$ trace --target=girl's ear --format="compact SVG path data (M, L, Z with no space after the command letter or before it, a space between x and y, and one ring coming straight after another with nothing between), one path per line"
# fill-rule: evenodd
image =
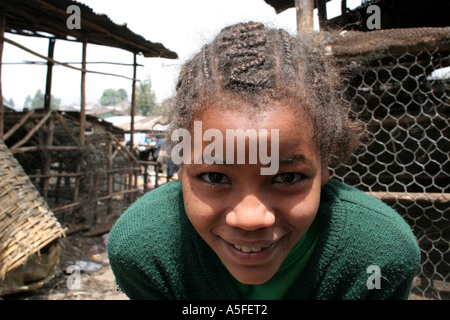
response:
M328 165L326 164L322 164L321 173L321 184L322 186L326 184L328 181L330 177L330 174L328 169Z

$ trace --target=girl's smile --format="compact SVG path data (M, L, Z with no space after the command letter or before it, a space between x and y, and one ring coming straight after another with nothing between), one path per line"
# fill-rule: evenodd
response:
M214 251L231 274L242 283L251 284L259 284L268 281L276 272L290 251L306 232L315 218L319 204L321 186L328 181L328 170L323 169L317 149L312 141L311 127L307 121L301 127L294 125L302 115L286 112L286 105L281 113L281 103L275 101L271 110L250 119L240 111L219 109L212 106L203 113L201 118L203 130L216 129L224 133L228 129L266 128L269 133L271 129L279 129L279 171L273 175L261 175L260 169L263 164L183 164L179 177L182 183L184 202L187 215L195 229Z

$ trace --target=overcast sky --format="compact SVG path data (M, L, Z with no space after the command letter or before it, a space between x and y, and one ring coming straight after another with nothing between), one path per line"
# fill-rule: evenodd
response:
M143 80L148 76L152 79L152 86L159 102L173 95L175 84L180 65L200 49L202 45L210 41L224 27L233 23L250 20L263 22L271 26L283 28L292 33L296 32L296 19L294 7L277 15L274 9L262 0L174 0L170 1L142 0L78 0L92 8L94 12L107 14L113 22L120 24L127 23L130 30L153 42L159 42L179 55L178 60L138 57L138 63L145 66L138 68L137 78ZM16 65L7 63L29 61L45 61L5 42L3 56L2 83L3 96L7 99L12 98L17 108L21 109L27 95L33 96L38 89L45 90L46 65ZM61 99L63 105L80 104L80 72L56 65L53 69L52 95ZM130 97L132 81L116 77L88 74L86 86L87 103L98 103L104 89L111 88L117 89L124 88ZM133 54L122 50L87 44L87 62L102 61L133 63ZM56 40L54 59L63 62L81 62L82 47L80 43ZM17 42L47 57L48 39L20 36L6 33L5 37ZM121 74L132 78L132 67L90 64L87 69ZM328 18L340 12L340 1L328 2ZM347 1L350 8L360 5L360 0Z

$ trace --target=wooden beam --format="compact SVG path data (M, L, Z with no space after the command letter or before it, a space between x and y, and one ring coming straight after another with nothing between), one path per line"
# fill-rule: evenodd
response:
M295 4L297 15L297 33L306 32L311 32L314 30L313 15L314 4L314 0L295 0Z
M423 201L437 203L450 203L450 193L423 193L401 192L365 192L381 200L389 201L412 202Z
M44 124L51 115L51 110L48 110L47 112L39 122L35 126L31 131L29 131L27 135L22 139L10 148L11 152L13 152L13 150L18 148L30 139L31 136Z
M19 128L36 112L34 111L36 110L32 109L26 113L19 121L19 122L14 125L8 132L4 134L3 139L5 141Z
M53 67L54 63L51 60L53 60L54 55L55 39L53 38L49 38L48 57L50 59L52 59L47 61L47 68L46 85L44 101L44 109L49 110L51 109L51 93L52 75Z
M89 73L112 76L123 78L129 80L133 80L133 79L126 76L110 73L88 70L82 68L78 68L70 65L66 63L60 62L40 54L12 40L5 38L4 37L4 42L8 43L17 47L23 50L41 58L47 61L51 61L53 64L57 64L74 70L80 71L84 71L88 73Z
M57 117L58 120L61 125L69 137L73 140L76 145L77 145L81 144L79 142L72 133L65 123L65 122L61 114L60 113L56 113Z

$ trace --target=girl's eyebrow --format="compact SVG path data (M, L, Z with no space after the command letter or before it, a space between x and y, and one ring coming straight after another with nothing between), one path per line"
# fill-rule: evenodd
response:
M294 155L284 158L280 160L280 164L284 165L300 163L301 162L309 163L305 156L300 154L301 155Z

